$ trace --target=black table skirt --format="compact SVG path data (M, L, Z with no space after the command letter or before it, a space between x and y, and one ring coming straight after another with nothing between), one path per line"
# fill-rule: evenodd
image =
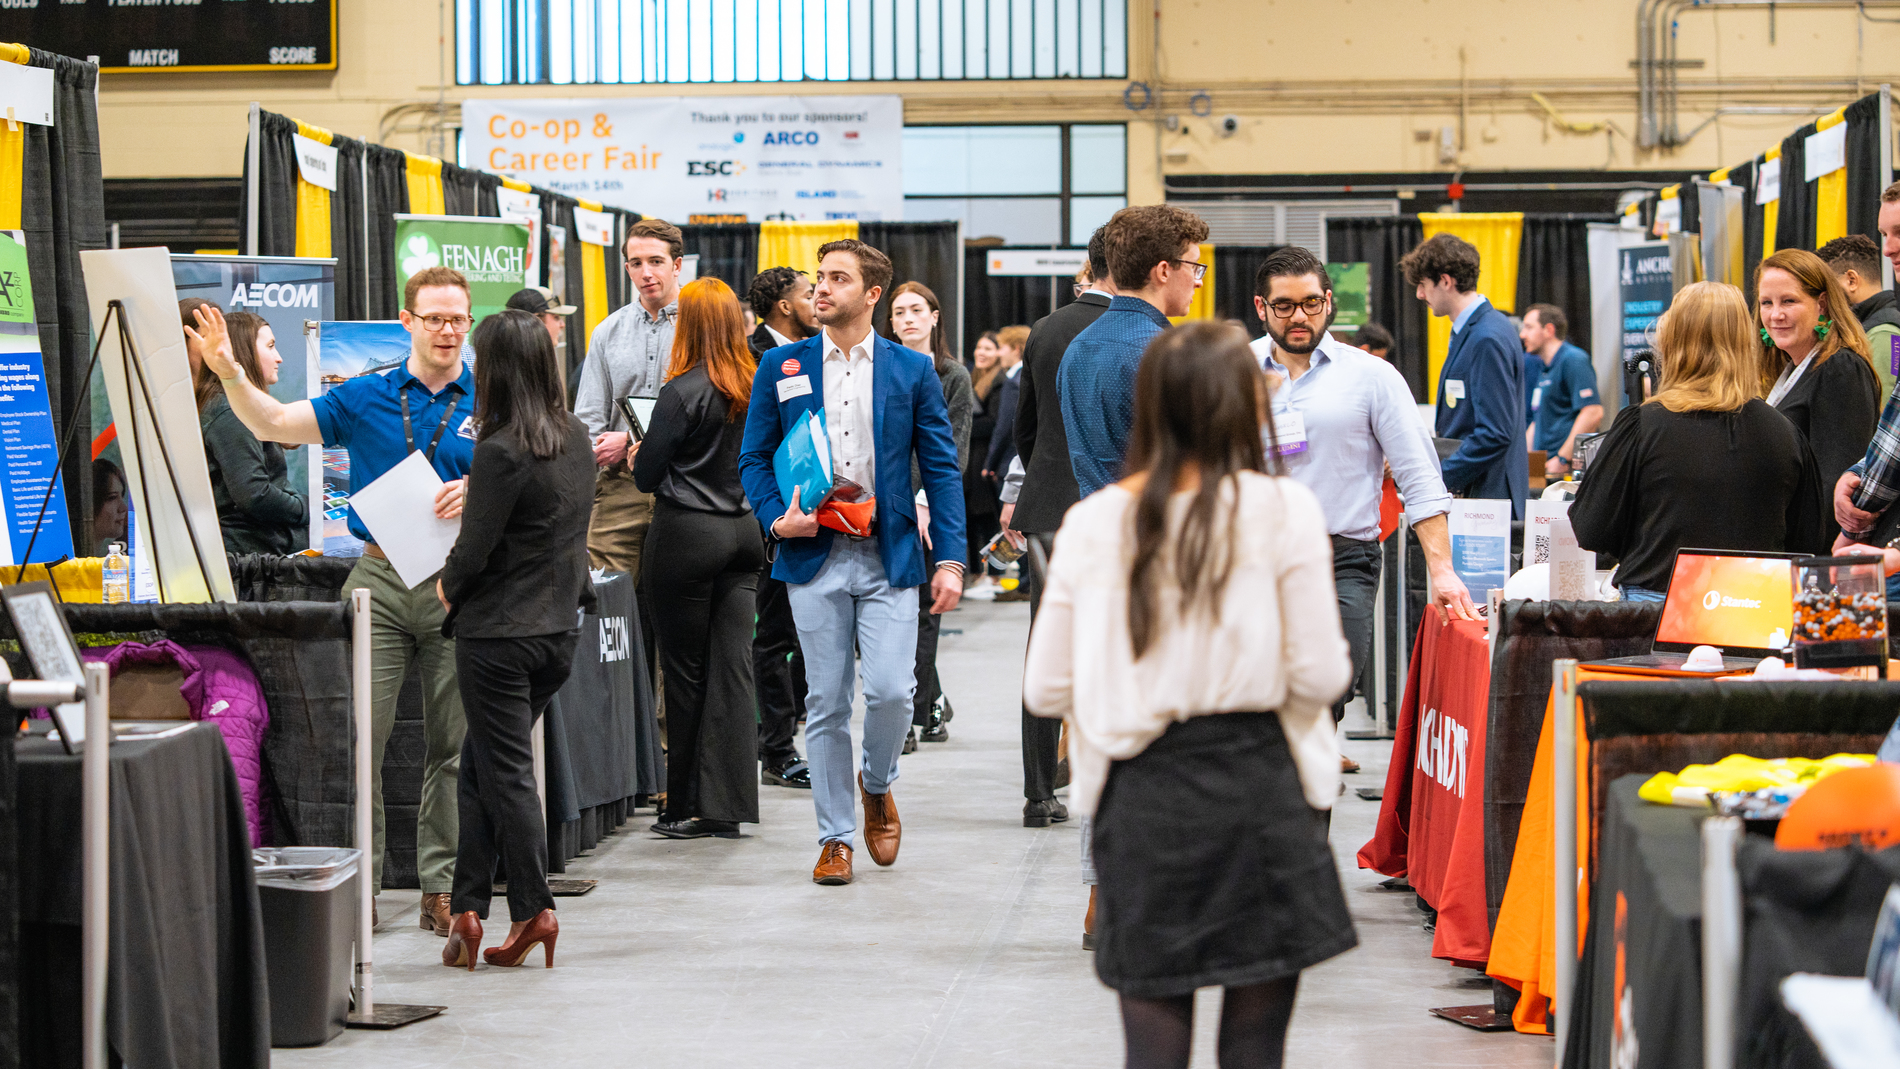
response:
M203 724L170 739L112 745L111 923L107 1034L114 1056L139 1069L263 1069L269 1065L269 1011L261 921L240 787L216 727ZM17 740L18 801L14 824L18 840L20 952L18 991L31 992L18 1016L22 1065L45 1069L79 1066L83 860L81 825L80 759L41 735Z

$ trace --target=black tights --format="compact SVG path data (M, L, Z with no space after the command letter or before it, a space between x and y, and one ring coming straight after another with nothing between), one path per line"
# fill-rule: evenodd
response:
M1280 1069L1283 1063L1286 1032L1294 1004L1298 975L1253 986L1225 988L1218 1044L1219 1069ZM1153 999L1124 996L1120 997L1127 1052L1126 1069L1185 1069L1189 1064L1193 1031L1193 995Z

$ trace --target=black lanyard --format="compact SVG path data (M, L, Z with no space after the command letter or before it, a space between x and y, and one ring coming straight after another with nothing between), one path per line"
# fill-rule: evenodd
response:
M458 396L452 399L444 416L437 427L425 454L426 459L432 463L439 444L458 407L459 401L459 389ZM410 446L412 452L417 450L412 429L408 401L408 392L406 386L399 391L401 411L406 441Z

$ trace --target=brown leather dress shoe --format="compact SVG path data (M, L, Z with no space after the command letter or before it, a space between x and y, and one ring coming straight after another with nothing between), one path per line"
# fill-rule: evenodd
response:
M419 927L424 930L430 930L436 935L445 937L449 935L453 919L449 911L450 895L446 893L422 895L419 922Z
M861 773L859 783L864 813L864 836L867 851L878 866L891 866L897 858L901 839L901 823L891 793L873 794L864 790Z
M813 882L822 885L843 885L852 881L852 849L848 844L835 840L824 843L819 860L813 871Z

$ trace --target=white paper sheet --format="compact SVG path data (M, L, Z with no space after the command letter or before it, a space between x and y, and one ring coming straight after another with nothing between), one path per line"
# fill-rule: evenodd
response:
M1847 126L1844 122L1805 138L1804 166L1805 180L1810 182L1847 166L1845 155Z
M444 520L435 515L434 500L444 483L422 451L415 451L370 484L352 493L350 503L406 586L412 590L441 570L458 536L461 524L460 517Z

